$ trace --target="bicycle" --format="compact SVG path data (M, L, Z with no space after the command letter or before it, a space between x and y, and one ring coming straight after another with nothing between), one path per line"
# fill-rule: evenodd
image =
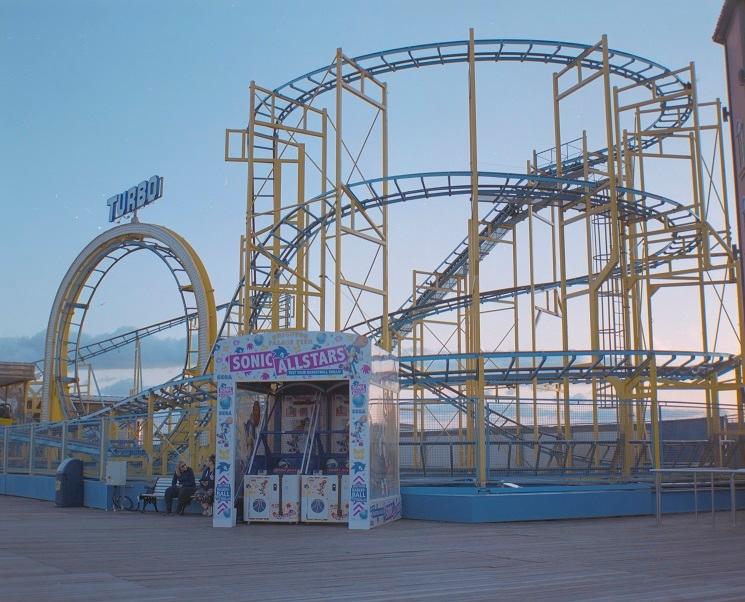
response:
M112 509L114 512L119 511L134 511L136 508L134 503L132 499L128 496L124 495L119 491L119 487L116 487L112 495Z

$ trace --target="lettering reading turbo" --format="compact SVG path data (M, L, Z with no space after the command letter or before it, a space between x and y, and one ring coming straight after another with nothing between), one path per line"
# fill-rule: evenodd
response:
M250 353L241 353L228 356L230 372L273 371L276 376L299 376L305 374L334 374L341 373L343 366L348 363L349 355L346 346L341 345L333 347L319 349L293 354L288 354L282 346L274 350Z
M137 185L108 199L107 204L109 208L109 221L112 222L149 204L161 197L163 193L163 178L156 175L147 180L144 180Z

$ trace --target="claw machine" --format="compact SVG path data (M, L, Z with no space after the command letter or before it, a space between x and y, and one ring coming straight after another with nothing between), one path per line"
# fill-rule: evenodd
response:
M236 520L236 505L241 497L244 519L250 522L288 522L343 523L354 529L368 529L401 517L398 454L398 367L394 356L375 346L364 336L333 332L280 331L225 338L218 342L215 355L217 394L217 456L214 527L233 526Z

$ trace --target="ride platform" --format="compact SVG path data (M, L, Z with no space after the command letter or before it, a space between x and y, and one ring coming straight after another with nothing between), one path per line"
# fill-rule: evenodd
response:
M618 483L569 485L537 481L525 483L519 486L494 486L481 488L467 485L430 485L402 487L403 515L407 519L468 523L488 523L569 519L603 518L654 515L656 510L654 483ZM662 498L662 510L664 514L675 513L710 512L712 503L712 496L702 487L695 498L690 488L679 491L664 491ZM718 486L713 494L713 504L717 511L729 510L731 501L729 490ZM736 493L737 509L745 509L745 490Z

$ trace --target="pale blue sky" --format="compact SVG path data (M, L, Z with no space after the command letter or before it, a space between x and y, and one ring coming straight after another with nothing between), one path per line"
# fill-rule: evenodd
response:
M165 177L165 197L143 212L140 219L166 225L185 236L204 259L220 302L229 298L237 279L237 248L244 210L244 170L223 162L224 128L244 126L247 116L247 85L253 79L270 88L329 62L339 45L351 56L403 45L465 38L471 25L479 38L535 38L594 43L607 32L610 45L676 68L696 60L701 98L725 97L723 50L710 39L721 5L720 0L471 2L302 2L192 1L0 0L0 208L0 254L3 259L3 293L0 297L0 337L31 335L45 328L57 285L76 254L107 224L106 198L155 173ZM391 173L467 168L465 68L457 67L388 76L391 107ZM485 65L478 70L481 169L522 170L530 149L552 146L550 107L550 66ZM177 295L151 257L133 257L103 284L89 317L88 333L106 332L125 325L140 326L178 313ZM399 255L401 282L409 282L410 267L429 267L435 245L439 254L465 233L465 227L451 233L422 209L402 208L392 215L392 244ZM429 228L441 233L444 246L422 234ZM395 306L410 292L402 287L391 304Z

